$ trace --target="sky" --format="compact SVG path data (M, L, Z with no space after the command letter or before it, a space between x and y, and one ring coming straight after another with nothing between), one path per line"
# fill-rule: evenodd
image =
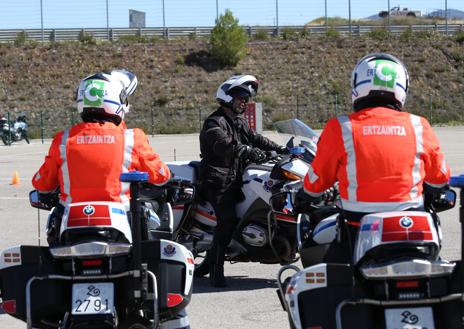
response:
M277 21L280 26L289 25L303 25L318 17L324 17L327 3L327 16L349 18L349 4L351 4L351 19L358 19L368 17L388 8L390 2L390 7L399 6L421 11L424 15L438 9L444 9L446 4L449 9L458 9L464 11L464 0L311 0L0 0L0 29L40 29L43 21L44 28L107 28L107 2L109 27L129 28L129 9L146 12L146 27L163 27L163 1L164 3L164 25L168 27L197 26L213 26L217 15L216 4L219 15L229 8L242 25L250 25L275 26Z

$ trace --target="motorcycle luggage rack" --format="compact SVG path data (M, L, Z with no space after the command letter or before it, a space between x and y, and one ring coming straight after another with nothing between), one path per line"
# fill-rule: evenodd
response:
M37 280L60 280L69 281L78 280L76 281L85 280L95 280L116 279L124 277L131 276L137 278L141 276L141 270L132 270L121 273L108 275L86 276L74 276L54 275L50 275L39 277L33 277L29 279L26 288L26 309L27 325L27 329L35 329L32 325L31 296L31 287L33 282ZM145 269L144 271L146 272L152 281L153 286L153 290L152 294L148 294L147 299L153 299L153 328L159 328L160 319L158 309L158 290L157 279L154 273L150 271Z

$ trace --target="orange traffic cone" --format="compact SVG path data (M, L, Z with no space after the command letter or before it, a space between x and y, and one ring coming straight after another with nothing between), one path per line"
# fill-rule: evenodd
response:
M19 185L20 183L20 179L17 171L16 170L13 174L13 177L10 185Z

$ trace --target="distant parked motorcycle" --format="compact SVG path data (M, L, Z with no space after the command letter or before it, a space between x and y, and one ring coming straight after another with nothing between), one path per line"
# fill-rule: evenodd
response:
M27 132L28 132L28 126L26 122L26 117L23 115L17 118L16 122L12 123L8 121L5 117L0 117L1 137L2 140L5 145L11 145L12 142L17 142L25 139L28 144L30 143Z
M2 116L1 118L0 116L0 133L2 141L5 145L9 145L9 136L10 126L6 117Z

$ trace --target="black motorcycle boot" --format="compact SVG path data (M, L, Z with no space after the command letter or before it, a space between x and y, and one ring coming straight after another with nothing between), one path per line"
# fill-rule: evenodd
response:
M213 245L211 249L210 262L210 266L209 277L211 286L216 287L226 287L227 283L224 274L224 259L225 255L224 252L224 248L213 242Z
M211 286L216 287L225 287L227 286L227 282L224 275L224 266L222 265L216 264L212 264L210 267L210 275L209 273L210 282Z

